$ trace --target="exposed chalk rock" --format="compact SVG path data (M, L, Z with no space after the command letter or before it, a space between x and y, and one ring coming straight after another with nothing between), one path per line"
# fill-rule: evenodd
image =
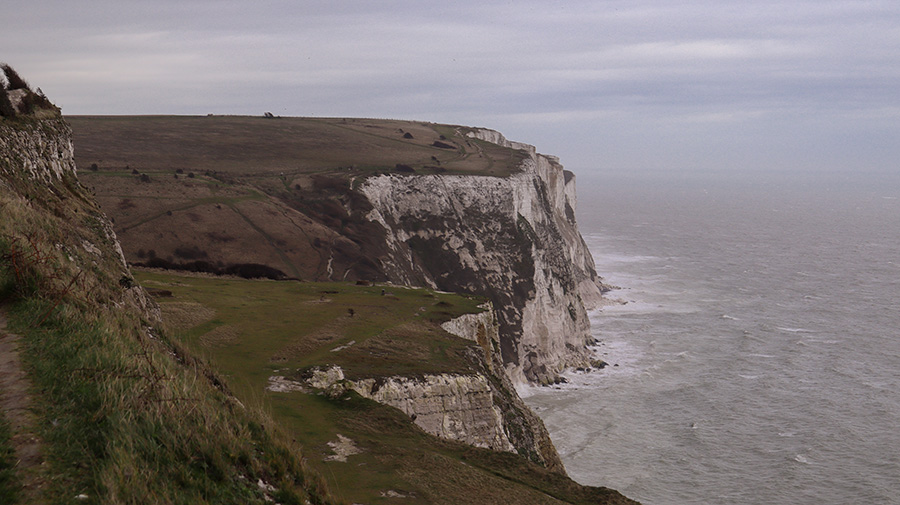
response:
M500 349L506 369L515 382L551 382L564 367L587 365L589 357L586 347L591 340L587 310L600 305L601 287L592 259L573 218L576 205L574 176L562 168L555 157L538 154L532 146L511 142L493 130L476 130L468 135L528 153L517 172L507 177L456 175L382 175L368 178L359 188L373 206L367 217L384 227L389 254L380 259L386 273L394 282L459 292L470 292L489 297L496 308L500 329Z

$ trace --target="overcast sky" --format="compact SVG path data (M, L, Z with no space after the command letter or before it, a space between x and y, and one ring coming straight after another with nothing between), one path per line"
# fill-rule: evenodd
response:
M534 1L216 0L142 0L54 1L7 2L0 17L0 57L63 108L64 114L262 114L401 118L489 127L561 158L564 165L580 174L703 170L722 173L799 170L810 172L897 172L900 155L900 3L895 0L850 1L699 1L631 0L627 1L545 0Z

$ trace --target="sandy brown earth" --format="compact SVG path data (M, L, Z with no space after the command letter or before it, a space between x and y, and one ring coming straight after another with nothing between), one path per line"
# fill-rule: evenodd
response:
M41 443L35 433L35 416L30 412L31 400L28 392L30 383L25 372L19 351L21 337L7 331L7 317L4 308L0 305L0 411L9 422L12 435L11 442L17 457L16 471L24 490L26 501L36 496L42 484L38 471L43 460L41 454Z

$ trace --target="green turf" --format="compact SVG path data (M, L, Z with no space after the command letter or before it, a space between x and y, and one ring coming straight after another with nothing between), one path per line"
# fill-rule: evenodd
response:
M171 291L173 296L157 298L171 332L192 350L208 358L243 402L263 407L303 447L307 462L324 476L333 495L350 503L498 503L630 503L615 492L598 488L586 488L511 453L499 453L437 438L422 431L404 413L349 392L338 398L302 392L272 392L264 390L270 375L289 375L310 366L340 365L350 379L398 375L411 376L432 373L472 373L473 365L465 356L465 350L474 343L447 334L438 324L463 314L481 311L479 298L394 286L249 280L184 275L152 271L137 271L135 276L145 287ZM327 443L337 440L339 434L351 439L360 452L348 457L346 462L325 460L334 453Z

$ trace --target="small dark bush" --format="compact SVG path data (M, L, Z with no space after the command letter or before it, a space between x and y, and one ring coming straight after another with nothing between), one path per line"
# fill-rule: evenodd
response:
M28 91L22 100L19 106L20 111L24 114L31 114L38 109L55 109L55 107L44 95Z
M413 135L408 132L403 135L403 138L408 139L412 139L414 138Z
M285 273L279 270L262 264L247 263L249 264L243 264L231 265L224 270L224 273L238 276L249 279L258 278L266 278L276 280L280 280L288 278Z
M14 118L16 116L16 112L13 107L8 95L8 93L6 89L0 85L0 117Z
M397 164L396 163L395 168L398 172L410 173L414 173L416 171L411 166L403 164Z
M184 172L184 170L180 168L176 169L175 173L178 174L183 174Z
M6 76L7 82L7 89L10 90L23 89L30 90L30 88L26 81L9 65L4 63L0 67Z
M434 141L432 145L439 148L446 149L455 149L455 146L442 142L438 141Z
M196 175L192 172L191 172L189 173L188 174L188 178L194 178L195 176Z
M90 170L95 172L99 170L99 167L97 163L92 163L90 166Z
M134 175L138 175L141 173L136 169L132 169L131 174Z
M345 179L337 177L332 177L321 175L314 175L312 178L315 190L320 191L334 191L342 194L348 191L349 187L349 182Z
M147 183L151 182L151 181L150 177L146 174L141 174L140 179L141 182Z
M175 256L184 259L190 260L194 260L202 258L207 258L208 256L207 252L200 249L196 246L190 247L179 247L175 248L174 253Z

